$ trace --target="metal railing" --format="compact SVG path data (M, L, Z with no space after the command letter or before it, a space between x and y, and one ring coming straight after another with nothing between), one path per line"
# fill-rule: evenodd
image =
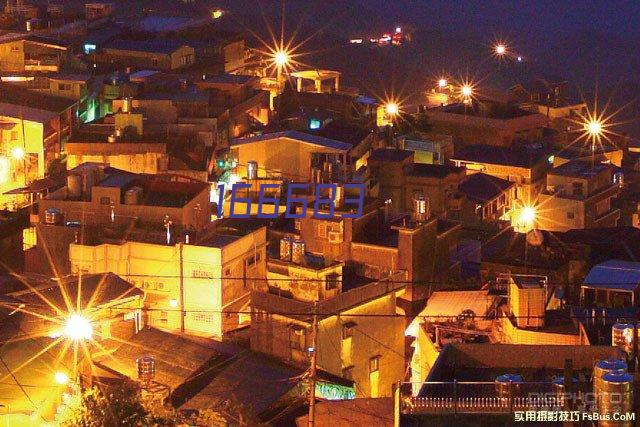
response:
M495 382L454 382L445 382L402 383L400 387L400 414L445 414L512 413L520 411L555 410L562 410L567 399L571 399L574 407L590 406L593 402L589 397L590 392L584 393L591 384L576 384L574 392L569 395L560 389L555 389L553 382L538 382L504 383L499 385Z

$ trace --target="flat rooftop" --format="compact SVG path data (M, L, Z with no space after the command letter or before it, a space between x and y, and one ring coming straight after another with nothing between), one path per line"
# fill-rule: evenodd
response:
M612 166L608 164L599 163L594 163L587 161L574 160L563 164L549 171L549 175L554 175L583 178L587 178L595 176L604 171L612 168Z
M508 120L531 115L535 113L518 108L515 106L496 103L482 103L474 101L471 105L462 103L451 104L440 107L436 110L446 113L471 116L503 120Z

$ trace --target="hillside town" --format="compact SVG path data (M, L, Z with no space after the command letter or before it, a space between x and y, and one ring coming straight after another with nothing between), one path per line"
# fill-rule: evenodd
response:
M635 426L639 407L640 269L640 142L616 127L615 108L576 94L570 77L535 74L505 88L458 75L457 69L436 76L413 103L399 94L376 94L344 78L345 71L308 62L286 32L271 38L234 23L231 11L219 8L132 11L136 1L79 3L8 0L0 16L0 426L91 425L367 426L508 425L522 421L544 425ZM392 31L363 42L375 51L406 48L417 29L391 22ZM519 65L525 57L505 41L487 47L486 60ZM115 396L121 391L143 415L135 419ZM343 41L346 46L363 44L359 38Z

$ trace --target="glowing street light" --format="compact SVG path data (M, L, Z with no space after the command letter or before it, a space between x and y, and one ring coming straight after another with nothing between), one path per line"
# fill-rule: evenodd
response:
M446 87L448 82L447 81L445 78L441 78L440 80L439 78L438 85L440 89L441 87L441 89Z
M89 340L92 338L93 328L89 320L85 317L79 314L75 313L69 316L64 324L63 335L70 339L74 341Z
M25 152L23 148L21 147L15 147L14 149L13 147L12 154L13 158L17 160L21 160L24 158L25 154Z
M394 116L398 114L399 112L399 107L397 103L393 102L390 102L386 104L385 109L386 113L390 116Z
M590 136L594 137L598 137L602 134L603 130L603 127L601 122L595 119L593 119L588 121L585 125L585 129Z
M289 61L289 55L284 50L280 50L276 52L275 52L273 56L273 60L278 67L282 67L287 65Z
M499 44L495 46L495 52L498 56L502 56L506 53L507 49L505 45L503 44Z
M467 84L466 84L461 87L461 94L466 98L468 98L472 96L473 90L471 86Z
M69 382L69 378L67 374L63 372L59 371L54 373L54 378L55 382L60 385L65 385Z
M520 214L520 220L523 224L527 225L531 225L535 222L536 216L536 212L535 208L529 206L525 206L521 211Z

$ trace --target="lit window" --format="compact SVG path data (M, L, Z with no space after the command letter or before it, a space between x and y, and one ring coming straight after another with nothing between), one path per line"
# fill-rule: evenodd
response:
M317 233L316 233L318 238L326 238L327 236L327 225L324 223L318 223L317 228Z
M37 238L36 229L35 227L31 227L23 230L23 250L25 251L36 246L37 242Z
M95 44L84 44L84 49L83 49L85 54L89 54L94 53L97 47Z
M168 323L168 312L166 311L160 311L160 316L159 321L164 324Z

